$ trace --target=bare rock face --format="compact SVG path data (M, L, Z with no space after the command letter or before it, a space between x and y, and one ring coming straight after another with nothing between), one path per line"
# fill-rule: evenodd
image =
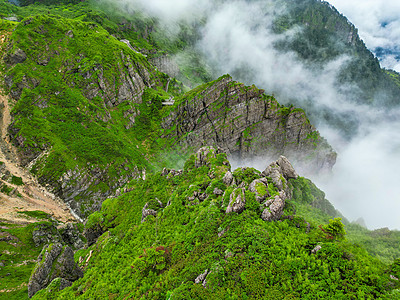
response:
M256 156L264 158L283 154L292 159L303 162L305 167L311 166L317 171L324 169L331 169L336 160L336 154L328 143L324 140L310 123L302 110L291 107L283 107L271 96L267 96L263 90L258 89L254 86L249 87L233 81L231 77L227 75L210 84L198 87L196 94L191 94L167 117L162 121L162 127L166 129L176 126L176 130L172 131L166 136L178 140L180 145L187 149L196 149L205 145L215 145L222 148L228 155L237 161L244 161L248 158Z
M265 204L266 207L262 213L261 218L265 221L274 221L279 220L283 213L283 212L285 205L286 194L283 192L279 194L281 195L277 195L272 199L267 201Z
M233 174L229 171L227 171L222 180L225 185L229 186L233 184L234 184L234 179Z
M296 179L298 178L298 174L297 173L289 161L286 157L281 155L277 161L276 162L277 165L281 168L281 172L283 176L287 179L294 178L292 179Z
M67 286L71 282L76 280L83 276L83 273L74 261L74 254L72 250L69 246L63 246L58 243L54 244L51 244L43 249L37 260L36 266L30 278L28 285L28 296L31 297L40 290L47 287L54 278L64 278L63 285Z
M232 212L239 213L243 212L243 211L245 207L246 200L245 199L245 189L243 188L237 188L235 189L234 189L230 196L230 201L226 211L227 214Z
M291 178L295 179L299 177L297 173L287 158L281 155L278 160L270 164L262 173L263 176L270 177L275 185L280 191L285 190L287 186L286 181Z

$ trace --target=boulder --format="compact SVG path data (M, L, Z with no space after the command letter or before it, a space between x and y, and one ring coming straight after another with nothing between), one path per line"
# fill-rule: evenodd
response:
M6 63L12 65L20 63L23 63L27 58L27 57L25 53L22 49L18 48L13 51L13 52L8 54L4 59Z
M272 181L275 187L280 191L284 190L286 186L286 182L283 176L281 168L276 164L278 163L274 162L270 164L262 174L263 175L267 177L271 178Z
M233 212L239 213L243 212L243 211L245 207L245 189L243 188L237 188L235 189L234 189L230 196L230 201L226 211L227 214Z
M229 186L235 183L234 180L233 173L232 175L231 171L227 171L224 176L222 180L225 185Z
M283 213L284 208L285 206L285 202L286 196L284 192L279 193L281 194L275 196L274 198L267 201L263 204L266 206L262 213L261 218L265 221L275 221L280 219Z
M33 271L28 284L28 295L30 298L40 290L47 287L50 283L50 282L56 278L61 278L65 280L63 286L78 279L83 276L83 272L74 261L74 254L72 249L68 246L63 246L59 243L55 243L44 247L37 260L37 263Z
M283 176L285 179L289 179L291 178L296 179L298 178L298 174L297 173L289 161L286 157L281 155L277 161L276 162L277 165L281 168L281 172Z

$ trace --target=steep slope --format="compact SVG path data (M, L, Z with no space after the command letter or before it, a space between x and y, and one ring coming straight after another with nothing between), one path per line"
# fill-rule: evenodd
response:
M164 76L157 77L157 71L148 63L144 56L133 51L125 44L112 37L103 29L94 24L48 16L36 16L18 24L10 37L4 58L7 70L5 83L15 104L11 113L12 122L8 129L12 142L16 145L22 166L27 167L30 163L31 171L38 177L41 184L49 185L54 193L65 200L79 216L84 218L88 211L96 210L102 201L122 186L133 176L141 176L143 169L150 165L143 154L142 146L135 137L141 129L134 128L135 120L140 114L139 106L146 102L145 96L149 102L160 93L163 97L166 93L161 89L157 93L157 86L161 87L167 83ZM171 91L174 83L170 83Z
M338 76L338 88L346 87L346 85L353 85L353 93L358 93L356 97L360 103L369 103L386 106L399 104L398 97L400 90L380 66L378 59L367 48L359 36L356 27L352 24L330 4L324 1L312 0L303 0L299 1L289 0L280 1L286 5L288 12L279 18L275 24L275 30L280 33L298 26L302 26L302 30L294 39L279 45L282 50L289 49L298 53L301 58L309 63L324 64L340 56L349 55L350 63L345 66Z
M90 216L86 226L86 231L103 233L93 245L76 253L75 258L85 270L84 277L76 281L71 287L59 291L57 282L50 284L48 288L38 292L33 299L80 299L113 297L117 299L133 298L138 299L254 299L327 298L338 299L383 297L395 287L396 281L389 278L396 272L384 273L387 267L371 257L361 248L345 241L343 226L339 219L331 220L326 224L310 222L294 212L300 203L291 197L294 184L298 195L301 190L305 193L311 188L304 179L299 178L288 162L282 157L262 173L252 168L237 169L232 174L225 153L206 147L201 149L185 163L185 170L164 170L145 179L131 182L130 191L118 198L110 199L103 203L102 210ZM264 218L268 213L275 218Z

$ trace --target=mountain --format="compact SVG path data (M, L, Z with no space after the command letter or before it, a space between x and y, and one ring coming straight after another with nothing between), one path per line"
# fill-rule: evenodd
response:
M311 123L305 109L279 104L280 95L251 85L247 70L239 69L231 75L215 76L217 72L196 45L200 41L205 17L193 23L182 21L171 40L162 21L139 11L121 10L109 2L73 1L53 1L0 1L0 23L3 89L8 98L2 97L2 141L0 145L3 160L1 197L25 204L14 208L13 219L2 220L0 236L1 258L0 273L7 285L1 290L17 300L33 296L37 299L102 298L217 298L306 298L316 296L327 298L397 298L399 285L399 233L391 230L370 231L357 224L350 224L310 180L298 176L289 161L314 173L329 172L335 163L337 154ZM307 25L298 37L273 44L277 51L297 53L301 61L312 69L336 59L344 53L358 58L357 63L342 70L337 79L338 91L346 82L356 86L360 96L359 102L374 106L374 96L384 89L388 96L381 105L396 105L394 96L399 88L397 73L380 69L379 64L359 39L353 26L331 6L319 1L276 1L290 8L272 23L273 34L280 35L302 24ZM270 164L263 172L247 167L232 170L228 159L243 164L256 156L261 163ZM54 211L44 204L50 201L63 201L61 209ZM63 224L73 216L80 222Z

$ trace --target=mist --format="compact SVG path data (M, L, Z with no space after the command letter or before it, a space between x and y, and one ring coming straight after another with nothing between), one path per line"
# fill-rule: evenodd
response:
M400 166L400 111L373 107L356 103L358 92L355 86L337 86L337 73L353 59L343 55L323 65L315 66L303 63L294 52L277 51L275 46L279 41L291 39L303 30L300 26L281 34L274 33L272 29L273 20L285 12L285 7L278 1L208 1L176 0L167 2L160 0L121 0L116 2L132 9L139 7L147 14L159 18L170 33L178 29L177 22L190 20L194 18L203 20L202 37L195 46L213 69L214 77L229 73L236 80L265 89L267 94L273 94L281 104L289 104L295 99L297 105L306 111L312 122L338 153L338 159L332 173L324 177L309 173L305 170L297 170L300 175L310 178L326 193L326 198L351 221L363 217L369 229L385 227L400 229L400 219L398 215L400 208L400 188L398 172ZM325 120L322 113L327 110L331 111L353 125L351 138L342 131ZM256 158L247 164L260 170L264 169L270 162ZM292 162L295 167L297 162Z

